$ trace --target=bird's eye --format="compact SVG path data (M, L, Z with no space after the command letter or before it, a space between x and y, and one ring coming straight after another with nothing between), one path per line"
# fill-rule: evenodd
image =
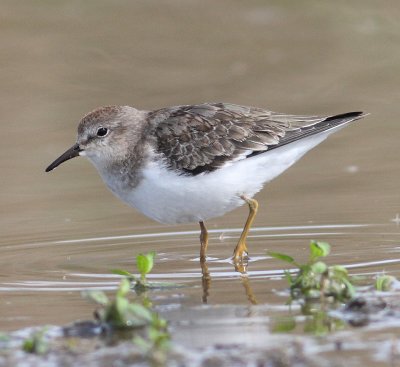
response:
M109 130L107 128L101 127L97 130L97 136L102 137L106 136L108 134Z

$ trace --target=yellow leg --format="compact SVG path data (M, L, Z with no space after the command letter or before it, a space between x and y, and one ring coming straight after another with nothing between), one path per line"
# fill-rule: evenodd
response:
M199 222L201 231L200 236L200 241L201 245L200 252L200 261L203 262L206 260L207 249L208 245L208 233L203 221L201 221Z
M237 245L234 251L233 258L236 261L240 261L244 259L248 255L248 251L246 243L246 239L250 228L257 213L258 207L258 203L256 200L248 198L245 196L241 196L241 200L242 199L248 204L249 208L249 214L243 230Z

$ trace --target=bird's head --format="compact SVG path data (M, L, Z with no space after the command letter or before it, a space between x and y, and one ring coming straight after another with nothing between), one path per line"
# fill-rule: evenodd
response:
M78 126L78 133L76 143L46 168L46 173L52 170L62 163L77 156L86 156L98 169L108 166L113 162L126 157L129 152L130 147L134 146L138 137L141 125L138 123L145 113L128 106L109 106L99 108L91 112L82 118Z

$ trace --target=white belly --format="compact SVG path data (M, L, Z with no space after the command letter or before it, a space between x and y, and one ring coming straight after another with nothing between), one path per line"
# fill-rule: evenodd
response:
M150 218L163 223L177 223L196 222L220 216L242 205L244 202L239 195L253 196L262 189L263 184L270 181L288 168L309 150L325 139L330 133L338 129L333 129L326 132L307 138L250 158L235 162L231 165L206 174L202 174L195 176L181 176L172 171L168 170L161 164L157 162L150 163L143 172L143 179L133 191L115 192L120 198L131 206L136 208Z

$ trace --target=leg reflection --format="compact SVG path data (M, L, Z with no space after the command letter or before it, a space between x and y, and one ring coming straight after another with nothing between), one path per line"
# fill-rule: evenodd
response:
M202 272L202 290L203 288L202 301L203 303L207 304L208 301L209 291L211 283L211 277L209 272L208 267L205 261L200 261L201 268Z
M244 287L247 298L250 303L254 305L257 305L258 303L254 294L250 283L249 278L246 273L246 275L242 275L241 278L242 284Z
M200 261L200 263L202 274L202 302L207 305L208 299L210 293L211 281L211 277L209 269L207 263L204 261ZM244 288L246 297L250 303L250 304L254 305L258 304L257 300L252 289L248 275L245 272L241 274L240 280ZM236 272L237 270L236 266L235 268ZM228 281L234 281L233 280Z

